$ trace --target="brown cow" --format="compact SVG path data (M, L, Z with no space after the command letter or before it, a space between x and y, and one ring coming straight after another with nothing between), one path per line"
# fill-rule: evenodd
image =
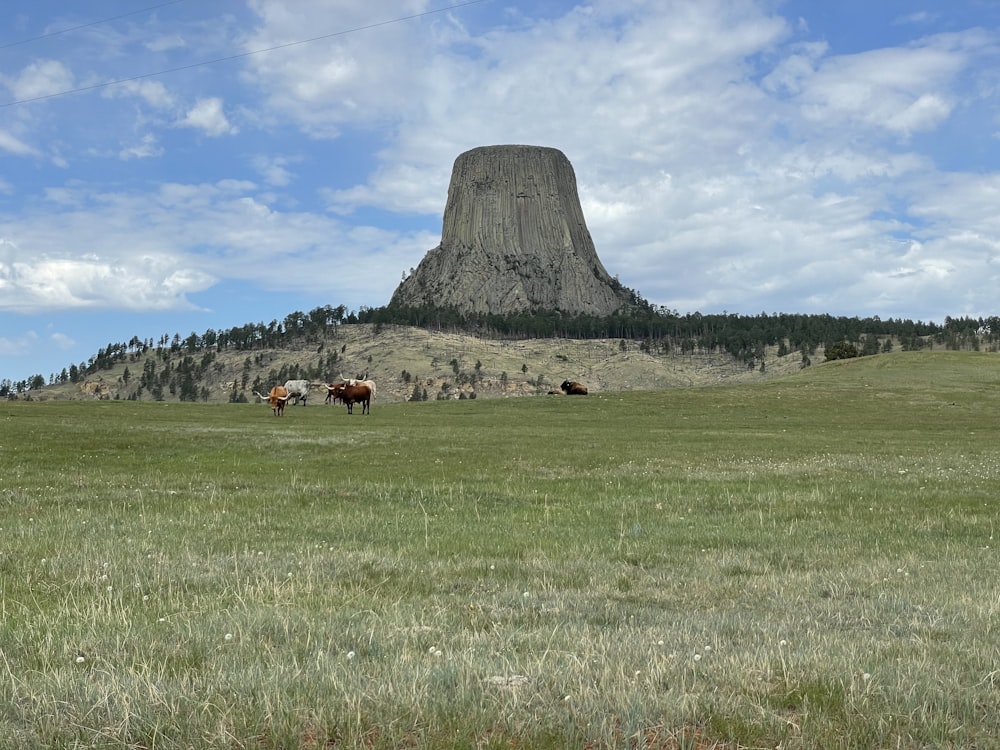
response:
M338 386L343 384L330 384L326 385L327 393L324 404L329 404L337 400L337 396L335 396L335 392L338 390Z
M328 399L338 400L347 405L348 414L353 414L353 405L356 403L362 403L362 414L370 413L370 402L372 394L372 390L370 386L360 383L353 385L346 383L339 383L328 387Z
M565 395L588 395L588 389L583 384L573 381L566 380L560 385L561 390L567 394Z
M275 416L282 416L287 402L290 397L286 388L282 386L274 386L267 397L254 391L254 395L261 399L267 399Z

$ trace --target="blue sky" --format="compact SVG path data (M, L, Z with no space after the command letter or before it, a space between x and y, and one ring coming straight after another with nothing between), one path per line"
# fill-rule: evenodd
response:
M1000 3L996 0L787 0L479 0L380 0L173 0L9 0L0 15L0 376L18 381L85 361L106 344L276 320L323 305L382 306L408 270L438 243L451 168L460 152L483 145L520 143L560 148L574 165L585 218L606 269L651 302L684 312L798 312L933 320L1000 313Z

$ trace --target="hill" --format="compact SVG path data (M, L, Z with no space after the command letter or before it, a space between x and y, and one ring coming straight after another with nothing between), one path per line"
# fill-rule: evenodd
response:
M247 324L229 329L145 339L134 336L127 342L110 343L87 361L44 377L40 374L23 381L0 380L0 398L88 398L216 402L253 400L253 394L290 379L309 379L323 395L322 385L342 377L370 376L380 383L380 400L501 397L547 393L565 379L583 380L596 393L763 381L794 372L821 360L934 349L1000 351L1000 322L995 320L949 319L944 326L910 321L762 313L758 316L679 314L653 309L603 318L542 313L501 316L459 316L454 311L428 308L368 308L348 314L345 307L324 307L289 314L282 322Z
M253 391L263 391L290 378L305 377L318 384L366 374L378 383L378 401L408 401L415 393L428 399L473 397L490 398L545 394L567 378L584 381L593 392L644 390L760 381L797 371L803 365L800 351L779 356L777 347L767 347L762 361L749 365L721 351L655 353L641 340L544 338L510 340L485 338L466 333L434 331L410 326L367 324L343 324L311 337L292 339L279 348L253 349L189 348L176 338L173 345L125 352L72 382L58 383L29 391L32 399L124 399L219 402L254 399ZM320 388L312 393L315 402L324 394Z

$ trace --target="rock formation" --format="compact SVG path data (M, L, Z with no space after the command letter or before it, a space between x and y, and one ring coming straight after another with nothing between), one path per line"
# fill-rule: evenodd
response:
M391 299L390 306L454 308L466 313L508 314L527 311L558 311L606 316L630 304L631 292L610 276L599 259L584 220L572 165L558 149L523 145L478 147L460 155L454 164L443 221L441 245L429 251L416 270L401 283Z

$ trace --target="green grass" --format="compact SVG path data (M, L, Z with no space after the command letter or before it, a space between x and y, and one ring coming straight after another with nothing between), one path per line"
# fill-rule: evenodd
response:
M341 407L290 408L277 420L265 406L89 402L4 403L0 413L0 748L586 747L751 748L990 747L1000 732L1000 656L996 529L1000 478L1000 359L987 354L903 353L812 367L799 375L753 386L563 397L374 405L370 416L347 416Z

